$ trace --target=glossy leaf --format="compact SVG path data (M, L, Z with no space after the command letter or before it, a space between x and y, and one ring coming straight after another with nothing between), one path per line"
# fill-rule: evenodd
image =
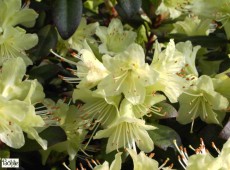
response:
M181 141L180 137L175 130L174 130L169 127L157 124L158 125L154 124L158 129L150 131L148 131L149 134L155 145L162 149L166 151L168 147L170 147L176 149L173 143L173 140L176 140L179 147L181 145Z
M39 136L44 139L47 140L48 144L48 148L49 147L57 143L65 141L67 138L67 137L64 131L61 127L56 126L52 126L50 127L49 127L40 133L39 132ZM25 145L21 148L16 151L25 152L40 150L41 148L41 146L34 140L32 140L28 138L26 138L25 141Z
M116 8L116 9L119 14L124 20L131 21L131 20L134 21L140 21L141 19L140 15L139 14L140 9L142 5L142 1L140 0L118 0L118 3L115 8Z
M163 115L165 116L157 116L158 119L164 119L173 118L177 117L178 113L176 109L170 104L162 102L158 104L157 103L157 107L160 107L161 109L161 110L160 114Z
M57 33L54 27L50 25L48 25L44 27L38 32L39 41L37 46L32 50L31 49L31 54L34 59L32 60L37 60L47 56L50 52L50 49L52 49L56 46L58 38Z
M46 64L48 65L44 65L40 67L33 69L29 72L30 78L36 79L40 80L38 81L43 84L48 80L54 77L57 77L57 73L59 72L61 68L57 65L53 64Z
M67 39L75 32L77 28L80 23L82 12L82 0L54 0L53 5L52 11L53 15L53 19L56 27L57 27L58 31L63 39Z

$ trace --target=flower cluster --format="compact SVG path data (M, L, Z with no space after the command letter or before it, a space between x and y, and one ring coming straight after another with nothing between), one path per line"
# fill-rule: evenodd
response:
M31 34L25 32L27 31L17 25L21 25L25 27L32 27L35 23L35 19L37 18L38 14L33 10L28 7L29 4L25 4L21 9L21 0L0 0L0 55L0 65L2 65L7 59L21 57L27 65L32 64L32 63L31 59L29 59L25 51L30 49L35 46L38 42L38 38L36 34Z
M46 162L51 152L51 151L55 151L59 152L66 153L69 155L69 160L71 163L71 168L76 169L74 164L75 164L76 159L78 152L79 151L83 151L84 146L82 143L85 139L87 132L85 129L83 129L80 122L81 120L78 114L76 114L77 107L73 105L69 105L67 104L62 100L58 100L57 103L56 103L50 99L45 99L43 102L44 107L39 111L43 113L43 118L46 122L46 127L51 126L60 126L64 131L67 137L65 141L57 143L58 144L53 145L46 150L40 150L40 152L42 156L42 163L45 165Z
M203 76L199 77L195 63L196 55L201 46L193 46L190 41L175 44L172 38L165 47L156 40L153 58L150 64L146 63L144 50L141 46L135 43L136 33L131 30L124 30L121 20L113 19L110 23L108 27L99 26L95 29L96 24L89 24L86 28L90 30L94 29L96 34L101 41L97 44L99 54L94 51L91 47L93 42L92 37L87 41L89 37L84 36L82 49L76 48L72 48L77 51L71 55L78 60L77 62L69 60L57 54L51 50L52 53L61 59L76 66L76 69L69 69L76 77L62 77L62 79L70 83L77 83L76 88L73 93L73 100L84 102L78 111L83 123L82 128L95 131L91 134L94 139L108 138L106 154L115 150L120 151L119 148L132 149L136 154L136 146L141 150L147 152L152 152L154 144L147 131L156 129L156 127L151 125L146 125L144 117L154 114L165 116L161 113L161 109L155 105L167 99L172 103L180 102L179 114L177 119L180 123L185 124L192 122L192 128L195 118L200 116L202 120L208 123L215 123L220 124L224 116L229 103L227 98L216 92L213 85L213 80L207 76ZM64 43L75 44L74 39L71 38ZM80 26L81 29L85 24L85 20ZM96 131L100 127L104 129Z
M224 28L226 34L228 39L230 38L230 26L229 22L230 18L230 4L228 0L215 1L215 0L210 1L206 0L162 0L161 4L157 7L156 14L173 19L179 18L181 15L185 14L188 16L184 17L184 21L177 21L174 25L174 30L171 32L174 33L185 34L189 36L198 35L207 35L215 30L218 25L212 21L220 22Z
M76 77L62 77L63 80L72 83L77 83L76 88L73 93L73 100L83 102L83 104L79 109L79 114L82 120L84 129L94 130L92 134L94 139L108 138L106 153L116 150L119 151L120 148L131 149L136 153L136 146L143 151L150 152L153 150L153 142L147 131L157 129L151 125L146 125L144 117L153 114L163 115L160 108L154 105L167 99L172 103L179 101L180 105L179 114L177 119L180 123L185 124L192 122L191 131L192 131L194 121L199 115L203 122L221 124L229 103L227 98L215 90L213 83L215 80L207 76L199 76L195 63L196 55L201 46L193 46L190 41L175 44L172 38L166 46L155 41L155 50L151 64L146 63L144 50L141 46L135 43L136 33L131 30L124 30L121 21L113 18L108 27L98 26L95 29L96 24L89 24L86 28L90 30L94 29L96 34L101 41L97 45L99 54L94 51L91 47L93 42L92 37L82 36L84 44L81 49L77 48L72 48L77 51L71 55L78 60L77 62L71 61L53 52L53 54L65 61L76 66L77 70L69 69ZM70 38L66 43L75 44L74 39ZM79 26L85 25L85 21ZM104 129L96 131L100 127ZM158 93L162 91L164 95ZM93 35L91 31L90 35Z
M13 148L18 148L22 147L25 143L24 135L23 132L27 133L30 138L34 139L41 145L43 149L47 149L47 142L41 138L35 128L38 127L44 127L45 123L41 116L36 114L35 105L43 100L45 96L43 89L40 83L36 80L29 80L27 79L23 80L26 70L26 66L21 58L7 60L3 65L1 69L0 78L0 94L1 92L0 101L0 114L1 118L0 131L0 140L9 146Z

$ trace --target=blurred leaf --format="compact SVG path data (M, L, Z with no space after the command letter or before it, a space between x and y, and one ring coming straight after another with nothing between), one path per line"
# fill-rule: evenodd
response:
M134 21L138 22L142 21L142 20L139 13L140 10L142 5L142 1L140 0L117 0L118 4L115 7L117 11L122 18L127 21L131 21L134 22Z
M46 17L47 17L45 12L43 11L42 10L39 14L39 15L36 21L36 26L37 28L41 28L45 25Z
M176 151L176 149L173 143L173 140L176 140L179 147L181 145L181 141L180 137L175 130L171 129L170 127L157 124L153 124L153 126L155 126L159 129L148 131L148 132L155 145L162 149L166 151L168 147L174 148Z
M67 138L67 137L64 130L60 127L56 126L51 126L49 127L40 133L40 136L48 141L48 145L49 147L57 143L62 142L68 139Z
M53 18L56 28L57 26L58 31L63 39L67 39L75 32L77 28L80 23L82 12L82 0L54 0L53 3L52 14L53 12Z
M230 138L230 118L229 120L222 130L219 135L221 138L226 139L226 140Z
M179 37L177 34L170 34L169 36L170 38L174 38L174 39L176 43L180 42L184 42L188 40L192 42L193 45L201 45L203 47L211 48L220 46L225 45L228 43L228 40L226 39L214 36L190 36L184 35L183 37L180 33Z
M222 62L221 60L211 61L207 60L206 57L201 57L203 58L199 58L198 61L199 68L202 74L212 76L216 75L218 73L220 64Z
M145 44L148 40L147 35L147 31L144 25L141 25L137 30L137 37L136 42L142 46L144 49L145 45Z
M226 22L222 23L224 27L225 32L228 39L230 40L230 23L229 22Z
M90 10L96 13L98 13L98 6L103 3L104 3L104 0L88 0L84 2L84 6L85 8Z
M155 12L157 8L161 2L162 1L156 0L146 0L142 1L142 6L143 10L147 13L147 15L151 18L157 17L156 16Z
M224 52L219 51L221 50L215 50L217 51L212 51L208 53L205 54L206 57L207 55L207 60L210 61L222 60L227 58L228 60L228 55Z
M104 55L99 52L99 50L98 45L97 45L93 43L91 43L87 41L88 44L96 57L99 61L102 61L102 57Z
M38 79L39 82L43 84L48 80L56 76L57 74L61 69L58 65L52 64L46 64L48 65L44 65L31 70L30 71L29 73L28 73L31 78L36 79L34 78Z
M0 159L3 158L9 158L10 157L10 153L9 148L4 145L5 146L0 146ZM1 162L1 161L0 160L0 162ZM0 166L1 167L1 164ZM2 168L0 168L0 169L1 169Z
M39 41L36 47L31 50L31 53L32 57L35 57L34 60L37 60L47 56L50 52L50 49L52 49L56 47L57 42L58 38L57 33L54 27L50 25L48 25L44 27L38 32L38 35Z
M223 72L230 68L230 59L228 58L223 61L221 63L219 67L219 73Z
M67 137L64 130L60 127L56 126L51 126L49 127L40 133L39 134L40 137L46 140L47 140L48 144L48 148L49 147L53 145L67 140ZM21 148L15 151L23 152L27 152L34 151L42 149L40 145L34 140L27 138L25 138L25 145Z

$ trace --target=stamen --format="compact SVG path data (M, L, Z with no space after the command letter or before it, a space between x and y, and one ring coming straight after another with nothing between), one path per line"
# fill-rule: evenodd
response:
M83 78L71 77L66 77L59 75L58 74L59 78L60 78L68 83L75 83L73 84L77 83L76 84L80 82L82 79Z
M149 158L153 158L155 154L156 153L150 153Z
M200 138L200 143L201 141L200 148L202 154L206 153L205 146L202 138Z
M180 156L178 156L178 160L181 165L184 169L186 169L186 165L183 164L181 160Z
M64 161L62 164L67 170L71 170L65 163Z
M100 164L99 159L98 161L96 158L96 162L98 163L99 166Z
M92 164L93 163L97 166L98 165L97 162L92 159L91 160Z
M167 158L162 165L158 168L159 170L163 168L167 163L169 160L169 158Z
M190 133L194 133L193 132L194 123L195 119L192 119L192 123L190 129Z
M220 151L216 146L214 142L212 142L212 147L216 150L219 155L220 153Z
M86 170L83 166L81 162L80 165L81 170Z
M51 49L50 48L50 52L53 54L57 57L61 59L61 60L66 62L70 64L76 65L76 63L61 56L56 53Z
M166 114L166 112L162 113L159 113L162 111L162 107L152 106L149 108L149 112L150 111L155 114L159 116L165 116Z
M172 162L168 167L170 169L172 169L174 165Z
M36 115L38 115L42 117L42 118L45 122L46 126L55 126L59 125L60 118L52 114L58 109L59 109L58 107L48 106L43 105L41 106L35 106L35 111Z
M182 158L183 164L183 165L187 165L188 161L188 157L186 149L185 150L182 146L179 148L176 142L176 140L173 140L173 142L176 148L180 154L180 156L181 156L179 160L181 160Z
M88 157L92 157L92 155L88 155L82 148L79 148L81 152L87 156Z
M190 145L189 144L189 148L193 150L195 153L195 149Z
M71 55L75 58L80 59L78 60L82 60L82 54L81 53L77 54L74 52L72 52Z
M80 72L76 70L70 68L66 68L66 70L70 71L73 75L80 77L83 77L87 75L89 73L85 72Z
M97 123L96 127L95 128L88 141L84 147L84 149L86 149L92 139L98 128L100 124L101 123Z
M93 170L93 167L88 159L85 159L89 167Z

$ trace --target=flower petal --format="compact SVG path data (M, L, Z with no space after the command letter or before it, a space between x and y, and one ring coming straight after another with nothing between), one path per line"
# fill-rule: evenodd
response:
M25 142L24 137L24 135L20 126L19 127L16 123L12 122L11 122L10 126L9 124L6 120L2 119L1 121L0 128L0 140L9 146L17 149L23 146Z

